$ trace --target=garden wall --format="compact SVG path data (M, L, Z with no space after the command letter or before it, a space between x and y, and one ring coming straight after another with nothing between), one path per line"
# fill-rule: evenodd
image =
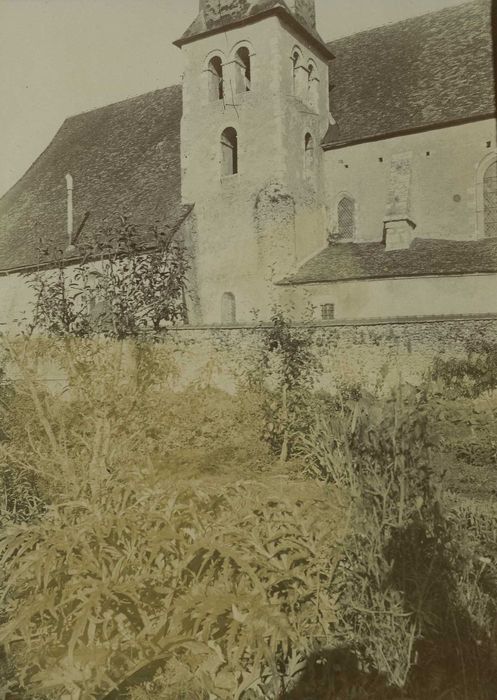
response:
M299 331L309 333L314 352L322 367L320 383L323 388L332 389L336 381L351 383L359 382L371 386L383 377L388 383L398 381L399 377L406 381L417 382L431 364L435 356L441 353L454 356L463 355L469 342L479 338L497 339L497 316L472 318L394 319L387 321L298 326ZM229 391L234 390L237 379L258 357L257 350L268 331L268 327L244 327L224 328L176 328L163 341L172 344L178 365L180 385L191 381L210 382Z
M311 348L320 365L318 386L330 391L338 384L358 384L372 388L379 382L388 386L400 380L415 383L419 382L437 355L463 356L470 341L487 338L497 343L497 316L473 318L393 319L389 321L348 322L294 326L296 332L309 337ZM236 391L239 380L256 370L261 361L261 350L270 330L269 325L225 327L177 327L162 334L159 340L166 352L161 356L172 360L169 382L172 389L180 390L190 384L197 383L201 386L211 385L232 393ZM47 360L38 362L38 367L45 382L54 392L65 392L68 380L58 363ZM125 362L134 363L131 344L125 343ZM7 375L15 381L19 375L14 365L7 366ZM41 341L45 349L41 355L50 356L50 343L45 340Z

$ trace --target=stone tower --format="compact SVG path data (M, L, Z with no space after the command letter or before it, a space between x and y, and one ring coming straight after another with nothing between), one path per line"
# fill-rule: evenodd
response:
M320 145L329 125L328 62L333 57L315 29L315 0L200 0L199 15L177 43L185 55L181 136L183 201L195 204L196 228L196 272L201 311L198 322L227 324L249 322L255 309L264 320L278 299L278 288L274 284L292 269L296 263L324 245L326 236L322 189L322 155Z

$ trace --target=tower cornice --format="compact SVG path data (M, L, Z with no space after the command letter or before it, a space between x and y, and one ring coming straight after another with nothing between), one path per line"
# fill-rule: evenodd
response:
M232 29L241 27L258 22L264 19L272 16L276 16L286 24L304 36L309 42L322 56L328 60L332 60L334 55L326 44L319 35L317 31L308 27L301 22L285 7L281 5L277 5L267 9L251 14L242 18L228 21L207 29L201 28L195 30L195 24L181 37L172 43L180 48L185 45L216 34L223 33L228 29Z

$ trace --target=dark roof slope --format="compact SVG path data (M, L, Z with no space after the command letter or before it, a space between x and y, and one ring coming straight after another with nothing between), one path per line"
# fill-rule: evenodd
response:
M382 242L360 243L341 243L328 246L307 262L293 275L283 280L281 284L306 284L322 282L334 282L347 280L468 274L497 272L497 238L490 238L472 241L431 240L416 238L409 249L387 251Z
M493 72L493 62L490 0L478 0L360 33L329 43L335 57L330 66L330 110L339 126L328 133L324 143L340 143L372 138L403 131L489 115L495 113L495 84Z
M74 177L74 226L76 231L87 210L91 215L83 229L86 239L116 213L129 213L137 224L152 224L157 220L173 229L185 214L185 207L181 207L180 124L182 109L182 86L173 86L67 119L49 146L14 187L0 199L0 270L35 264L39 260L38 250L40 237L45 240L55 239L64 249L67 245L66 226L66 172Z

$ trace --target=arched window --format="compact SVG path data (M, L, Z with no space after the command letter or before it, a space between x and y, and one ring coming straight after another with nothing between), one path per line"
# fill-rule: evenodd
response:
M318 108L319 88L319 80L317 72L316 66L311 62L308 67L308 83L307 87L308 99L309 106L316 112Z
M305 136L305 140L304 144L305 148L304 155L304 173L306 177L312 176L314 169L314 141L312 136L309 132Z
M221 323L229 325L232 325L236 323L236 302L234 294L230 292L226 292L222 295L221 304Z
M305 95L304 81L306 80L306 71L304 66L302 54L296 47L292 53L292 65L293 87L293 95L302 99Z
M298 52L294 51L292 55L293 82L293 93L296 94L297 92L297 70L300 60L300 56Z
M221 173L224 177L238 173L238 142L236 130L232 127L228 127L223 132L221 136Z
M249 49L246 47L241 47L236 53L236 58L237 78L236 85L237 93L246 92L251 91L251 58Z
M352 240L355 232L355 202L350 196L343 196L339 201L337 207L337 229L335 238L339 240Z
M208 67L209 95L210 101L216 101L224 98L223 69L222 59L218 56L214 56L209 62Z
M485 170L483 181L483 193L484 237L497 237L497 159Z

